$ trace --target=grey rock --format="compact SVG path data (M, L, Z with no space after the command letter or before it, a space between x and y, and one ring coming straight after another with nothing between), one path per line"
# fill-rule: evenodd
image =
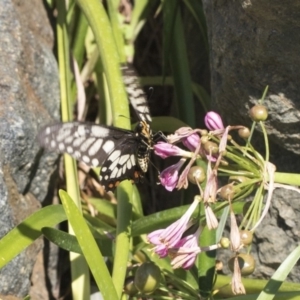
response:
M226 124L251 126L251 121L248 115L248 110L260 100L265 87L269 84L269 91L264 103L268 107L269 115L266 124L270 145L271 154L270 161L276 165L278 172L300 173L300 130L300 96L299 92L300 64L299 50L300 46L299 30L300 26L300 1L260 1L256 0L236 1L214 1L202 0L207 22L210 51L211 77L211 87L214 109L220 112ZM298 193L277 188L273 196L271 209L268 216L256 231L255 243L251 250L257 261L256 269L254 276L268 278L273 274L280 264L299 243L299 223L300 217ZM299 283L300 277L300 268L297 264L289 275L288 279ZM255 147L264 153L262 138L258 137L255 141ZM221 256L226 256L222 251Z
M41 157L40 149L36 141L36 136L40 127L50 122L53 118L58 119L59 113L59 92L57 63L53 55L53 35L42 1L38 0L30 1L20 1L2 0L0 8L0 61L1 65L0 74L0 163L0 204L1 208L0 229L1 237L13 227L39 208L49 192L49 179L53 172L57 157L53 154ZM28 294L30 285L30 276L37 254L42 249L42 241L38 240L7 265L0 270L0 294L11 294L19 297L23 297Z
M207 18L209 34L211 66L211 88L213 101L229 124L238 124L251 125L248 117L248 109L258 102L266 85L270 86L268 95L264 103L269 111L269 117L267 123L269 137L278 144L283 145L288 150L298 154L300 153L299 145L300 139L299 129L300 125L299 96L298 80L300 76L300 58L298 54L300 45L299 31L300 23L300 2L296 1L260 1L256 0L240 1L210 1L204 0L203 4Z

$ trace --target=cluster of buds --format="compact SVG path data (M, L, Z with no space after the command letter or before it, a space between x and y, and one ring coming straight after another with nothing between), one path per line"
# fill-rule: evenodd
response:
M199 252L220 248L222 243L204 248L200 248L198 242L200 234L200 227L196 228L194 233L186 236L186 232L191 226L195 227L190 216L202 200L205 210L206 225L210 229L216 229L218 225L218 220L214 212L217 207L217 200L223 200L221 206L225 208L224 199L230 209L230 220L231 226L230 239L231 249L234 255L229 265L233 272L232 289L235 294L246 293L241 280L243 272L243 265L239 262L249 254L239 252L242 248L247 248L251 242L246 242L242 237L246 232L251 236L266 214L270 205L273 191L275 187L283 187L300 191L296 188L274 183L275 166L268 161L269 157L268 146L264 158L254 149L250 142L252 134L249 129L243 126L230 126L224 127L221 117L216 112L208 112L205 117L205 124L208 129L193 129L186 127L178 129L174 134L167 136L167 142L159 142L154 147L154 153L164 159L173 156L178 156L178 162L162 171L160 175L160 183L169 191L188 187L189 182L197 184L199 191L192 204L185 214L177 221L165 229L161 229L148 234L148 241L154 245L153 251L161 257L170 256L173 268L181 267L187 269L193 265ZM247 207L251 204L239 227L236 220L233 206L235 201L241 201L251 194L256 189L255 197L252 202L246 202ZM264 134L265 144L269 145L263 123L267 117L266 107L257 104L250 112L250 116L254 122L260 125ZM229 133L233 130L237 131L240 138L247 142L244 146L238 145ZM218 187L218 175L229 177L229 183L222 187ZM265 206L255 204L262 203L266 190L268 194ZM200 161L206 165L205 169L193 165ZM175 144L182 144L186 149L181 148Z

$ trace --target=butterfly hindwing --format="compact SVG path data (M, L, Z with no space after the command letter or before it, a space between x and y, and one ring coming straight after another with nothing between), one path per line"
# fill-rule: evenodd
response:
M129 101L133 108L139 120L148 122L148 123L152 122L152 121L146 96L142 88L138 79L138 77L132 65L130 65L132 64L122 65L121 69L126 90L127 93L129 98Z
M100 176L100 180L103 185L109 190L113 189L116 186L122 181L126 179L133 180L131 181L135 182L139 181L142 176L143 178L143 173L137 163L136 155L135 151L136 149L136 145L133 145L134 140L124 140L117 148L112 151L102 165Z

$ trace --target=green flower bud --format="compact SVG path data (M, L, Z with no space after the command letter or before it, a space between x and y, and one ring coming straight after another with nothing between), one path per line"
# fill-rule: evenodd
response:
M158 266L157 266L152 262L145 262L138 268L135 274L134 281L134 283L137 289L143 294L150 294L152 293L157 289L162 278L161 276L161 272Z
M266 120L268 116L268 112L266 107L258 104L258 105L253 106L250 110L249 114L252 120L256 122L263 121L265 121Z

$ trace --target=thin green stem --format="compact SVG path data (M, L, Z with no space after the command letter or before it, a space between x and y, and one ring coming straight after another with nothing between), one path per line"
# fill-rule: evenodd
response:
M265 162L268 162L269 160L269 149L268 136L263 122L261 120L259 123L261 127L263 133L265 144Z
M108 89L112 106L112 110L113 122L115 126L130 129L130 117L127 96L124 87L120 71L120 61L111 25L102 3L97 0L75 0L84 13L94 34L107 82ZM122 182L118 191L118 205L117 226L116 248L114 265L112 278L119 298L121 298L126 272L130 239L130 232L131 210L129 213L130 198L132 194L132 185L128 182ZM124 211L129 212L124 214Z
M60 80L61 102L62 120L65 122L71 120L72 113L71 106L71 81L70 66L69 43L67 31L67 23L66 18L67 12L65 4L65 1L57 1L57 9L58 13L57 22L57 34L58 56ZM70 252L73 300L88 299L90 296L89 269L83 256L75 253ZM78 183L76 163L74 159L67 155L64 155L65 168L66 172L66 181L67 191L81 212L81 204ZM69 231L72 235L73 230L71 226L69 226Z
M300 174L284 173L279 172L275 172L274 179L275 183L278 183L292 185L299 186L300 184Z

